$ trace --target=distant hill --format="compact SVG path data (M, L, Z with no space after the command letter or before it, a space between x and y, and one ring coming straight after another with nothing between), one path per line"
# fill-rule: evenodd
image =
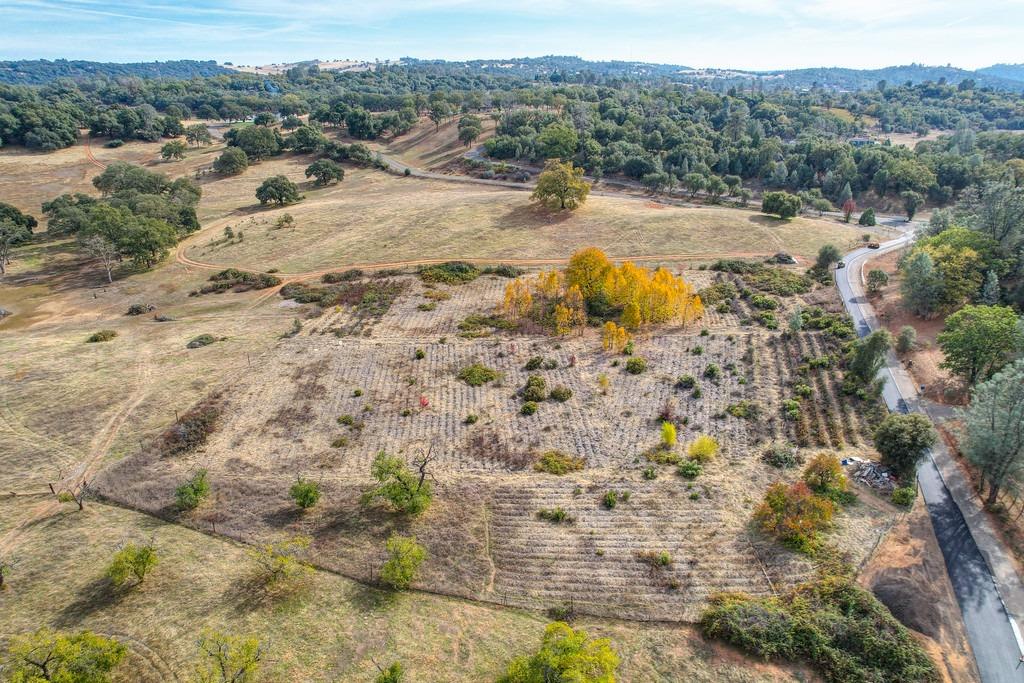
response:
M593 82L606 79L629 79L697 84L717 89L724 89L736 85L749 86L753 80L766 89L784 88L800 90L814 87L853 91L873 88L884 79L890 86L944 81L954 85L968 79L974 80L977 86L1024 93L1024 64L999 64L974 71L948 66L933 66L914 64L873 69L830 68L826 67L789 70L751 71L718 68L696 69L687 66L636 61L589 61L573 56L550 55L536 58L485 59L465 61L426 60L404 57L397 64L421 69L467 71L480 74L503 75L555 82ZM189 78L243 72L273 75L284 73L290 67L315 64L323 70L344 71L360 71L375 67L377 63L340 61L266 65L262 67L222 66L213 61L184 60L122 64L73 60L27 60L23 61L0 61L0 83L39 85L61 78L82 79L97 77ZM397 62L382 62L390 66L395 66Z
M771 75L780 76L780 85L797 88L818 85L822 87L845 90L861 90L875 87L879 81L884 80L890 85L901 85L907 82L918 84L928 81L935 82L942 80L954 85L968 79L974 80L978 86L1017 91L1024 90L1024 83L995 73L986 73L986 70L971 71L949 66L932 66L912 64L878 69L818 68L765 72Z
M651 63L634 61L589 61L573 56L560 56L552 55L534 58L520 58L473 60L462 62L452 62L441 60L421 60L407 57L400 60L403 65L418 66L433 65L464 68L498 74L504 73L524 77L541 77L556 80L561 76L577 76L589 73L605 77L634 78L674 78L684 71L689 71L690 67L676 65Z
M21 61L0 61L0 83L15 84L43 84L61 78L69 78L77 80L99 77L132 76L146 78L186 78L212 76L231 72L213 61L178 60L164 62L118 63L95 62L78 60L23 60Z
M989 76L1018 81L1024 81L1024 64L999 64L977 70L977 72Z

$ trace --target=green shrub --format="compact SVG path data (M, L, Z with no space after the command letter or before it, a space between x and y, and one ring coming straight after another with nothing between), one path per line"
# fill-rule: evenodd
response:
M644 358L637 356L633 356L627 360L625 368L628 373L636 375L643 373L647 368L647 363Z
M609 490L602 496L602 504L605 508L610 510L615 508L619 501L619 494L613 490Z
M657 470L653 467L645 467L642 472L642 477L646 480L652 480L656 479L658 475Z
M481 272L476 266L469 263L457 261L451 261L436 265L424 266L419 269L419 275L424 282L449 284L454 285L468 283L480 276Z
M747 275L743 278L749 285L755 289L780 296L790 296L809 292L813 284L811 278L786 269L776 268L765 268L759 272Z
M386 543L386 550L389 557L381 568L380 577L383 583L397 590L403 590L409 587L415 578L419 568L426 557L426 551L417 541L415 537L407 537L392 533Z
M779 307L779 303L777 300L762 294L754 294L750 300L751 305L756 308L764 310L774 310Z
M793 387L794 394L799 397L804 398L809 398L812 394L812 388L805 384L798 384Z
M722 373L721 369L716 363L711 363L704 369L703 375L705 378L713 381L717 381L721 377Z
M320 484L316 482L299 478L291 487L289 491L289 495L298 506L304 510L314 507L318 502L320 495Z
M704 350L703 346L697 345L692 348L691 350L691 354L699 356L703 354Z
M908 683L936 683L941 679L933 662L912 634L868 591L846 578L826 577L804 584L779 597L758 598L736 593L723 593L712 596L698 623L705 637L721 639L757 657L805 662L816 668L825 680L835 683L852 683L866 681L898 681Z
M532 356L527 362L523 368L527 371L534 371L540 369L543 364L544 360L543 356Z
M200 469L188 480L176 488L175 493L176 504L179 510L184 511L192 510L199 506L204 499L208 496L210 490L210 486L207 479L207 471L204 469Z
M532 401L527 401L520 407L520 413L527 416L535 414L538 408L537 403Z
M582 457L574 457L557 450L551 450L542 454L532 467L535 471L558 475L563 475L573 471L583 470L585 462Z
M682 375L676 380L675 387L679 389L693 389L696 385L696 379L691 375Z
M416 360L420 360L424 358L425 358L425 351L421 348L417 348L414 353L414 357Z
M573 517L566 512L561 506L553 508L545 508L541 509L537 512L537 516L543 520L558 524L563 523L571 524L575 521Z
M462 369L457 376L460 379L470 386L478 387L484 384L498 380L501 376L500 373L479 363L475 363Z
M192 349L198 348L215 343L218 340L213 336L209 334L202 334L195 337L187 343L187 348Z
M138 584L142 583L146 575L158 562L155 548L151 544L139 545L128 543L116 553L113 560L106 573L108 577L115 586L122 586L130 577L134 577Z
M801 406L798 400L792 399L787 399L782 401L782 411L786 419L791 420L798 420L801 412Z
M94 333L87 338L86 343L93 343L106 342L112 340L117 337L117 332L113 330L101 330Z
M547 397L547 389L545 379L539 375L530 375L527 379L525 387L522 394L524 400L528 402L539 402L544 401Z
M898 487L894 489L891 495L891 501L896 505L908 508L912 506L916 498L917 493L915 488L912 486L907 486L903 487Z
M726 303L726 310L728 310L727 301L738 296L739 292L733 283L727 281L714 284L700 290L698 293L705 307L716 306L722 303Z
M524 269L514 266L506 264L500 264L493 266L487 266L482 269L481 273L491 275L512 279L522 276L526 272Z
M756 402L746 400L742 400L726 407L726 412L736 418L756 420L761 416L761 406Z
M361 501L364 505L369 504L378 499L383 499L396 511L415 516L427 509L432 501L432 485L426 470L427 460L418 460L413 463L417 470L411 470L401 458L389 455L384 451L380 451L375 457L371 465L371 475L377 483L375 487L362 495Z
M762 460L769 465L777 468L784 469L795 467L799 462L794 448L787 444L773 444L767 448L762 456Z
M327 284L336 284L360 279L364 276L364 272L359 269L350 269L340 272L329 272L321 276L321 282Z
M479 419L476 414L468 414L464 420L464 424L471 425L476 423Z
M638 559L656 568L663 568L671 566L673 562L671 554L667 551L639 551L637 554Z
M697 460L689 460L680 464L677 469L677 473L687 479L694 479L701 475L703 471L702 465Z
M573 394L572 390L564 386L559 385L553 388L550 393L550 399L560 402L564 402L570 399Z

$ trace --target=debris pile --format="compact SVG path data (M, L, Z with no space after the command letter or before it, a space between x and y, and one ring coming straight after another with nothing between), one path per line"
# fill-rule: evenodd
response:
M897 478L884 466L876 462L856 457L850 457L842 460L842 465L848 469L850 478L861 484L879 491L887 495L891 493L898 485Z

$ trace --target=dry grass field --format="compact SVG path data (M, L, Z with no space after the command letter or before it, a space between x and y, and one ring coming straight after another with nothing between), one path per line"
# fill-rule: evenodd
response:
M303 174L308 158L294 157L264 162L238 177L206 183L200 209L203 219L224 218L209 221L203 232L189 239L183 254L196 261L262 270L277 268L284 273L298 273L353 265L431 258L523 259L560 259L587 245L599 246L612 257L647 255L690 255L697 258L736 252L764 255L787 250L808 261L826 241L843 247L858 239L864 230L835 221L804 218L782 221L752 212L713 207L679 208L633 198L595 195L578 212L553 214L537 209L529 200L529 192L444 181L397 177L373 170L347 169L345 181L322 190L305 185ZM260 208L252 196L264 176L281 173L304 185L307 200L284 208ZM214 246L226 225L245 233L245 241L227 246ZM296 229L275 230L274 221L286 212L295 218Z
M266 653L260 681L369 681L378 673L374 663L404 662L410 680L428 682L494 680L509 659L537 645L547 620L543 615L420 593L394 594L383 592L326 572L314 572L297 592L276 601L252 590L253 563L244 546L116 507L93 503L80 512L73 505L31 527L18 550L21 562L9 578L9 589L0 594L0 645L9 636L45 625L60 629L88 629L115 637L128 646L131 654L116 681L146 683L189 680L197 657L197 635L205 628L258 636ZM756 663L726 648L704 642L691 626L581 619L578 624L596 635L611 637L623 662L620 672L623 681L724 681L744 683L806 680L804 672ZM122 591L111 588L103 573L113 551L126 540L154 541L161 561L142 586ZM16 504L0 498L0 524L17 515Z
M458 124L460 117L456 117L437 126L425 116L407 133L395 139L386 141L380 148L389 155L397 158L408 165L426 170L436 170L441 169L467 151L467 147L458 140ZM487 114L478 114L482 124L482 133L473 146L478 146L495 134L496 122Z
M751 255L788 251L807 261L825 241L846 247L861 231L834 221L801 218L785 222L730 208L674 208L636 198L596 195L576 214L551 216L531 208L526 192L347 168L344 182L328 188L311 187L302 174L310 158L288 154L253 166L236 178L200 175L202 229L151 273L123 273L113 284L75 252L73 240L43 241L21 248L0 286L0 306L15 312L0 322L0 549L21 559L0 599L0 640L42 624L65 630L90 628L122 638L134 652L124 680L186 680L199 629L211 627L256 634L268 649L264 680L366 680L376 671L373 662L401 658L416 681L492 680L507 660L538 642L549 608L573 605L580 625L612 639L623 660L622 681L744 681L808 679L807 672L768 667L702 641L690 625L710 592L729 588L765 596L810 575L811 563L760 536L750 525L751 511L771 481L799 476L764 465L760 456L773 441L801 441L805 457L823 450L867 454L870 428L867 407L840 400L840 373L830 367L799 375L806 360L837 352L833 342L813 331L790 338L746 322L755 312L742 300L688 328L658 329L639 336L636 351L650 363L647 372L634 376L602 349L595 329L568 339L506 332L466 337L460 323L471 314L492 312L507 280L487 275L467 285L426 287L410 270L387 275L403 292L378 320L343 306L322 311L283 299L276 290L191 296L219 265L300 274L358 264L439 258L564 259L580 246L599 245L611 255L668 263L701 288L721 277L692 267L718 254ZM63 192L88 191L98 169L81 145L48 156L0 152L2 198L39 216L38 204ZM369 462L380 449L409 459L429 448L435 456L436 501L414 521L357 503L369 482ZM298 595L272 602L253 592L247 544L297 535L312 536L311 561L319 567ZM861 491L861 502L845 510L828 536L857 566L867 560L899 515L891 505ZM659 439L659 413L669 406L681 422L679 453L700 433L716 436L724 450L693 482L644 457ZM392 530L414 533L430 553L413 592L393 596L369 587L378 577L384 540ZM224 414L206 446L185 456L160 457L154 445L178 416L212 395L220 395ZM142 588L118 593L102 577L104 565L121 541L153 538L161 563ZM131 143L117 149L91 148L102 164L120 158L174 175L192 175L211 164L220 146L191 150L183 162L159 162L159 144ZM526 360L538 355L558 364L539 373L574 392L564 404L546 400L534 416L519 415ZM258 207L253 193L263 178L282 172L301 184L307 199L284 209ZM173 489L199 467L210 470L211 499L190 514L173 511ZM587 460L584 470L559 477L531 470L538 452L557 448ZM297 475L318 480L325 491L319 507L300 515L286 493ZM46 485L86 480L102 502L59 506ZM784 420L780 407L798 380L810 383L814 398L796 420ZM504 373L494 384L470 388L455 375L475 361ZM759 403L763 417L748 421L722 412L742 399ZM563 507L576 521L560 526L537 518L539 508ZM800 302L839 309L831 288L818 288ZM655 570L638 555L646 551L671 552L672 566ZM702 397L675 387L685 373L699 378ZM608 490L630 494L612 510L600 503ZM270 227L284 211L296 217L295 230ZM109 343L84 342L101 328L118 332ZM185 346L201 333L219 340L200 349ZM215 246L227 225L245 237ZM702 377L710 363L723 369L717 382ZM124 314L135 303L155 307L142 316ZM798 300L792 297L777 313L782 321ZM285 337L296 318L303 330Z

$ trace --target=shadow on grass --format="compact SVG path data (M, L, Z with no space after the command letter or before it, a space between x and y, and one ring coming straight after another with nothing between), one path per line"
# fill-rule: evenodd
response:
M118 604L135 588L135 584L119 587L115 586L107 576L102 576L95 579L81 589L71 602L65 605L56 618L56 625L60 628L69 628L77 626L92 613L110 608Z
M540 227L560 224L572 218L574 212L567 209L563 210L551 209L537 202L532 202L528 204L516 206L503 215L498 223L500 229L520 229L524 227Z

